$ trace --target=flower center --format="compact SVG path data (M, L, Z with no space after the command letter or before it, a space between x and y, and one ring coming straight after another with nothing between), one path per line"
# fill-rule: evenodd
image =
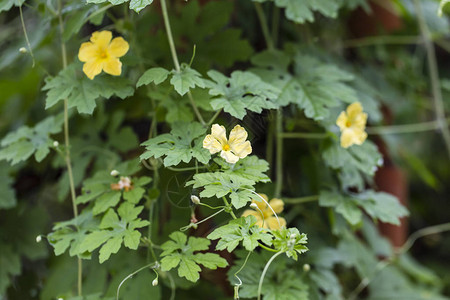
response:
M352 125L353 124L349 121L351 120L347 120L345 124L346 127L351 127Z
M106 58L107 56L107 55L106 51L102 51L100 54L100 58Z
M230 145L229 144L225 144L223 147L224 152L225 151L229 151L230 149Z

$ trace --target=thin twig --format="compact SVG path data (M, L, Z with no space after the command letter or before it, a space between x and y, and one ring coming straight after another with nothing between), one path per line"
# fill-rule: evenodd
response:
M437 62L434 45L431 41L431 34L427 25L425 19L422 7L420 1L416 0L414 2L417 15L418 19L419 27L424 41L427 54L428 65L430 78L431 82L434 108L437 121L441 131L447 150L447 151L450 158L450 131L446 123L445 114L442 95L440 86L438 69Z
M64 101L64 129L65 151L65 159L69 180L70 191L73 211L75 219L78 217L78 210L76 202L76 198L75 187L72 168L71 160L70 147L69 126L68 107L68 101L67 97ZM61 51L62 55L63 69L67 68L67 53L65 44L63 40L64 29L64 25L62 17L62 5L61 0L58 0L58 13L59 29L61 37ZM80 257L77 258L78 271L77 284L78 296L82 296L82 261Z
M35 60L30 42L28 36L27 31L24 20L23 15L22 9L22 5L20 5L19 8L20 18L25 38L28 48L30 55L32 58L32 68L34 68L35 64Z
M260 23L263 34L267 47L270 51L274 49L274 45L270 34L265 14L260 3L256 2L254 2L255 9Z

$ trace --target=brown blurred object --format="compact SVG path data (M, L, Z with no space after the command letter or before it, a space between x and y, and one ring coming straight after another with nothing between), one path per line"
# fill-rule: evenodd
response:
M371 13L367 13L364 9L360 8L356 9L350 16L348 25L354 37L361 38L369 36L373 36L382 33L389 33L401 29L403 25L401 19L397 13L395 8L391 0L376 0L370 2Z

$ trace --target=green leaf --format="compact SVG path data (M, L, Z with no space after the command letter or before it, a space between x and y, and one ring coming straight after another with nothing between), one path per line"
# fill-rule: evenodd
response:
M10 283L10 277L21 274L21 265L20 256L17 252L12 249L11 245L3 243L0 246L0 294L4 295L5 292Z
M279 300L302 300L315 299L308 294L309 286L299 271L295 269L295 265L286 265L291 262L287 260L284 255L277 257L270 266L266 273L262 287L262 299ZM236 251L237 258L235 264L228 272L228 280L234 285L242 282L242 286L239 289L239 297L245 299L250 298L255 299L257 295L259 280L265 266L273 253L265 251L259 252L253 251L244 264L248 252L244 251ZM233 275L244 265L246 266L238 273L240 281Z
M73 63L65 69L60 72L56 77L47 78L46 83L42 90L47 90L46 109L53 106L61 100L68 99L68 107L71 108L75 107L80 113L92 114L96 106L96 100L102 97L109 98L114 95L122 99L127 97L133 95L134 91L128 79L121 77L115 77L103 75L91 80L81 73L81 65L77 63Z
M6 160L14 165L21 161L24 161L34 154L36 161L40 162L46 157L49 152L50 147L53 147L53 140L48 135L61 133L63 121L63 115L61 113L55 117L54 116L48 117L35 125L33 128L24 125L14 132L9 133L1 142L2 149L0 149L0 160Z
M361 222L362 217L362 213L354 199L345 196L337 192L327 191L321 191L319 197L319 205L325 207L334 207L338 213L340 213L350 224L355 225Z
M188 92L191 88L195 88L197 86L203 88L205 87L205 81L201 78L201 74L187 65L183 63L179 72L174 70L172 72L172 77L170 82L174 87L177 92L182 96Z
M208 75L214 82L208 81L206 86L210 89L209 93L215 97L211 102L211 106L216 110L223 108L224 111L241 120L247 114L247 110L254 112L261 113L263 109L273 109L278 107L275 101L279 93L277 88L263 81L256 75L250 72L234 71L229 78L216 71L209 71Z
M198 264L202 264L205 268L214 269L218 267L226 267L228 264L226 260L214 253L195 253L193 252L207 250L210 243L209 239L192 237L187 238L186 234L179 232L175 232L169 235L171 239L160 246L163 250L161 262L161 268L163 271L167 271L177 267L178 265L178 274L180 277L184 277L188 280L194 282L198 281L201 269Z
M22 6L22 4L26 1L24 0L0 0L0 12L5 11L11 10L12 6L16 6L17 7ZM0 294L2 290L0 285L0 292Z
M307 238L306 234L299 232L297 228L284 228L284 227L279 230L273 231L272 232L275 238L273 241L273 244L276 250L280 251L285 252L287 256L297 261L298 254L302 254L309 250L305 245L307 242Z
M258 241L261 241L269 246L272 244L272 236L264 231L266 230L256 225L257 219L253 216L249 216L243 217L231 221L226 225L217 228L206 237L209 239L214 240L219 239L219 240L216 246L216 250L226 250L231 253L242 241L244 248L248 251L253 251L258 245Z
M395 196L382 192L376 192L372 190L368 190L364 192L357 195L357 202L373 219L378 219L383 222L392 224L396 225L400 225L400 218L404 217L409 215L408 210L404 206L400 204L399 200Z
M255 182L261 182L266 183L271 181L269 177L264 173L269 170L269 166L268 162L263 159L259 159L256 155L251 155L239 160L236 164L233 165L233 166L222 159L215 159L214 161L220 165L223 172L227 174L235 174L247 179L251 180Z
M135 229L141 228L147 226L149 222L138 218L139 213L143 210L143 206L135 206L129 202L125 202L118 208L118 216L111 207L103 217L100 225L89 233L80 245L80 249L82 252L87 251L91 252L98 248L100 248L99 262L102 263L110 258L112 254L116 253L120 250L122 243L129 249L136 250L139 244L141 233Z
M181 161L188 163L194 158L204 164L208 163L211 156L208 150L202 147L202 143L206 130L200 123L194 122L189 123L181 122L173 123L173 127L170 134L162 134L143 143L142 145L146 147L146 151L140 156L141 160L153 157L158 158L164 156L164 165L169 166L178 165Z
M233 205L237 209L238 209L244 206L252 200L253 194L252 192L255 181L246 178L236 174L229 174L218 172L213 173L203 173L194 175L193 180L186 183L187 186L192 184L194 188L198 188L203 187L203 190L199 196L208 198L213 197L221 198L229 194Z
M383 222L399 225L399 218L409 215L405 207L401 205L395 197L389 194L381 192L375 192L371 190L368 190L359 194L348 194L350 195L341 194L336 191L321 191L319 197L319 205L326 207L334 207L350 224L354 225L360 222L362 218L362 214L360 208L364 209L372 218L377 219Z
M346 149L341 147L338 142L334 142L328 145L322 153L322 156L326 164L332 168L338 170L340 177L343 189L347 189L351 187L356 187L361 191L364 187L364 178L361 176L373 176L378 167L382 164L383 160L375 144L368 140L367 140L361 145L354 145Z
M297 23L305 23L306 21L313 22L315 18L314 17L314 12L319 12L323 15L328 17L335 18L337 17L337 13L340 7L340 1L332 0L312 0L304 3L300 1L294 0L274 0L276 6L283 8L285 8L285 14L288 19ZM252 0L258 2L265 2L269 0Z
M108 2L112 4L113 5L118 5L127 2L129 2L129 8L133 10L138 13L147 6L153 3L153 0L86 0L87 3L103 3Z
M146 71L139 79L136 86L139 87L143 85L147 85L153 82L156 86L164 81L165 81L170 73L169 71L163 68L158 67L156 68L152 68Z
M10 168L8 164L4 162L0 162L0 209L8 209L14 207L17 203L16 194L14 189L12 185L13 183L13 179L10 175ZM1 286L0 289L1 292Z

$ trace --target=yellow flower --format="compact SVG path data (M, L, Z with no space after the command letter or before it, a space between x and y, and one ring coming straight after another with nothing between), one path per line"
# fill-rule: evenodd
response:
M237 162L240 158L244 158L252 152L252 148L250 142L246 141L248 134L244 128L239 125L235 126L230 133L228 141L226 135L226 131L225 127L218 124L213 124L211 130L211 134L207 135L203 141L203 147L209 150L211 154L214 154L220 152L221 157L225 159L229 163L233 164Z
M273 230L281 229L280 227L286 226L286 220L280 216L277 221L277 219L274 215L273 210L277 214L281 213L284 208L284 202L280 199L275 198L269 201L267 195L260 193L262 194L258 194L267 201L262 201L259 197L252 200L252 204L256 204L259 210L244 210L243 217L251 215L255 216L257 220L258 220L256 224L260 227L267 228ZM268 202L272 209L268 206L266 202Z
M83 66L83 71L91 80L103 70L108 74L117 76L121 74L121 70L122 64L118 58L126 54L129 48L128 43L121 37L119 37L112 39L112 33L109 31L101 31L99 32L94 32L91 37L89 42L82 43L79 50L78 57L81 62L86 62Z
M341 112L336 122L340 129L341 133L340 143L343 148L347 148L354 144L361 145L365 141L367 137L367 133L365 132L365 128L368 115L363 112L363 108L360 102L355 102L348 106L346 111Z

